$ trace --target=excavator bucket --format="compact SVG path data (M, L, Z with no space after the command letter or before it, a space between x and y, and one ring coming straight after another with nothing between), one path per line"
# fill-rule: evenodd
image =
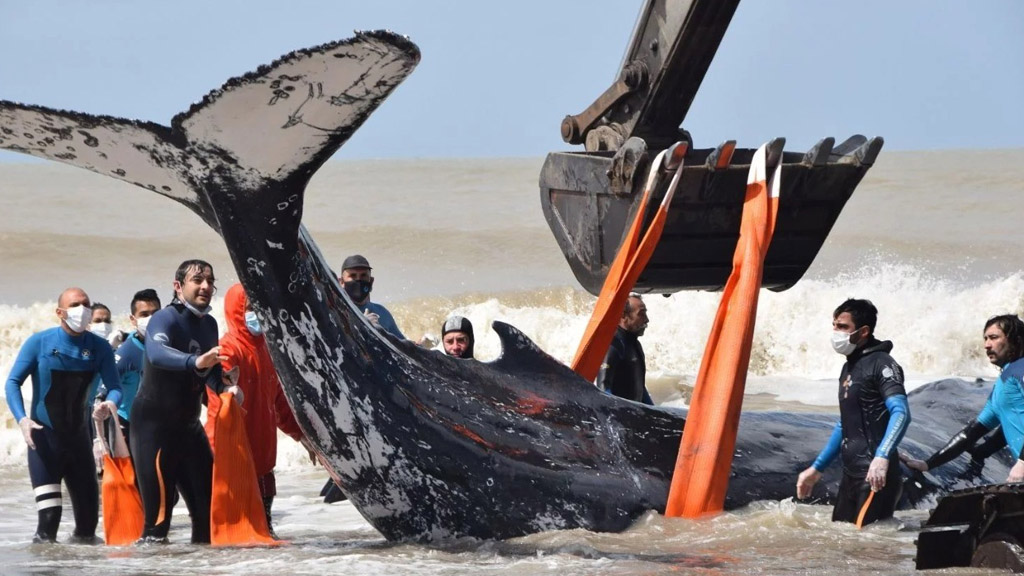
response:
M916 567L920 570L964 566L1003 569L1018 573L1024 572L1024 497L1024 484L1000 484L970 488L953 492L941 499L922 528L917 541Z
M685 160L686 166L669 209L669 214L661 241L633 289L638 292L670 293L686 289L719 290L728 278L738 237L747 177L753 149L735 149L731 140L715 149L691 150ZM782 152L780 139L770 147L769 166L782 162L782 189L775 234L764 264L763 286L779 291L793 286L809 268L853 191L873 163L884 142L856 135L834 148L829 137L804 154ZM549 153L541 172L541 202L545 217L576 278L587 291L597 295L637 208L646 176L633 178L638 184L622 194L612 188L617 168L615 154L605 152ZM657 207L671 180L665 177L647 205ZM645 227L655 213L651 210L645 216ZM647 154L636 164L648 165Z
M638 206L651 160L657 153L680 141L687 143L686 167L672 202L661 241L635 286L635 291L668 293L686 289L720 290L728 278L738 237L747 176L754 149L737 149L732 140L712 149L695 149L690 134L680 128L740 0L646 0L641 10L616 81L583 112L565 117L561 125L562 139L571 144L584 144L586 151L549 153L540 176L541 200L544 214L579 283L596 296ZM782 162L782 189L775 234L764 265L763 285L780 291L795 284L811 264L845 204L878 155L884 141L855 136L838 145L828 137L805 153L783 152L781 138L770 145L769 168ZM664 177L648 205L658 206L669 184ZM649 222L653 212L642 216Z

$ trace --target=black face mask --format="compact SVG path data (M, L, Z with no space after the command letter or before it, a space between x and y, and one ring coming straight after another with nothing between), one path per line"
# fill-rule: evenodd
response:
M372 284L370 281L362 280L351 280L343 283L343 288L353 301L358 304L364 302L368 297L372 289Z

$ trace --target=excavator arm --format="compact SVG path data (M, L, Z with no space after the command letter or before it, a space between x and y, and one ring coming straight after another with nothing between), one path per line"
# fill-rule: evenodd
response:
M635 291L667 293L688 289L720 290L728 277L738 236L748 169L754 150L737 148L731 140L709 149L694 148L690 134L681 127L740 0L646 0L641 10L616 81L580 114L567 116L561 123L562 138L569 144L584 144L584 151L550 153L540 175L542 210L578 281L590 292L598 295L611 263L636 212L647 176L653 156L679 141L686 141L689 150L661 241L635 286ZM795 284L810 266L845 204L884 144L881 138L868 139L857 134L837 146L833 138L825 138L807 152L783 152L784 139L774 140L768 160L770 167L783 163L782 192L774 240L766 258L762 285L779 291ZM658 206L670 179L663 177L648 206ZM648 222L654 213L642 215Z

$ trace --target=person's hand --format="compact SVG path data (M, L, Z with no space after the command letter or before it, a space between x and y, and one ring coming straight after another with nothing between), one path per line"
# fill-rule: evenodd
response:
M18 422L25 440L30 449L35 450L36 447L32 438L32 430L44 428L26 415Z
M796 486L797 498L802 500L810 497L814 485L820 480L822 473L812 466L801 472L798 477Z
M225 388L225 392L228 392L234 395L240 406L244 403L244 394L241 388L237 385L231 385Z
M101 422L117 413L117 405L110 401L104 401L96 404L93 411L92 416L93 419Z
M867 473L866 480L870 485L872 491L877 492L883 489L886 483L886 476L888 471L889 463L888 459L880 457L875 457L871 462Z
M368 320L373 326L377 328L381 328L379 317L379 315L370 311L368 308L364 313L364 314Z
M93 441L92 449L95 463L98 471L102 471L103 466L105 451L104 447L100 438L96 437Z
M124 341L125 333L119 330L115 330L108 336L107 340L111 347L116 350Z
M197 370L206 370L228 359L227 357L220 354L221 346L215 346L196 358L195 366Z
M1011 469L1006 481L1009 483L1018 483L1024 481L1024 461L1018 459Z
M925 461L914 459L900 451L899 456L904 465L913 470L921 472L926 472L930 469Z

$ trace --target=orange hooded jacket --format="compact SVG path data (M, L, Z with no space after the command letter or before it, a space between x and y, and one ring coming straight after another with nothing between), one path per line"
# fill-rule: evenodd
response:
M250 445L257 475L261 477L271 472L275 466L277 451L277 427L297 441L304 439L302 433L286 400L267 348L265 336L251 334L245 324L247 298L241 284L235 284L228 289L225 298L225 315L228 331L220 340L221 354L228 357L222 364L223 371L239 366L238 383L244 395L243 406L246 432ZM218 414L220 406L220 397L208 391L208 414ZM215 418L207 418L206 430L211 446L215 448L214 427Z

